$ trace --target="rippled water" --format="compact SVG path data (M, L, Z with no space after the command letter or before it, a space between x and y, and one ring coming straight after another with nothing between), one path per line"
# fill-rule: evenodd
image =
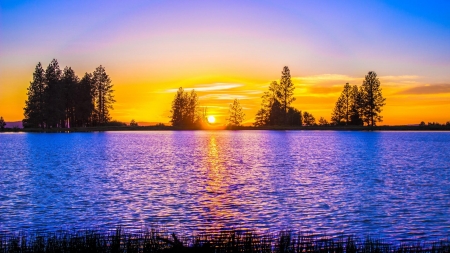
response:
M314 233L372 235L398 241L406 239L436 240L450 236L450 132L359 132L313 131L163 131L159 132L124 132L55 134L11 133L0 133L0 230L8 231L46 229L110 228L120 224L134 228L157 225L182 230L186 232L233 227L275 231L291 229Z

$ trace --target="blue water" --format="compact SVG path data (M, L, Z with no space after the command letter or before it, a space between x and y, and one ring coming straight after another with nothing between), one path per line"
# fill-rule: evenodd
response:
M248 228L260 231L277 231L288 229L313 233L370 235L396 241L415 239L430 241L450 237L450 132L361 132L315 131L163 131L154 132L61 133L57 134L11 133L0 133L0 230L4 231L100 228L107 229L120 224L131 229L154 226L162 226L171 230L188 232L232 228Z

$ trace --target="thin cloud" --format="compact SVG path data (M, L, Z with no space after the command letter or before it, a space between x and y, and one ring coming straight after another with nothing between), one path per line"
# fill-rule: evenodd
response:
M194 87L190 87L182 88L186 91L189 91L193 89L198 92L211 91L224 90L231 89L243 86L243 84L231 83L215 83L211 84L203 84L197 85ZM178 88L174 89L169 89L164 92L172 93L178 91Z
M206 94L208 95L200 96L200 99L207 99L214 100L212 99L223 100L232 100L237 99L241 100L250 99L252 98L245 95L231 94Z
M407 89L402 91L396 94L408 95L433 94L441 94L450 93L450 84L436 84L432 85L427 85L419 86Z

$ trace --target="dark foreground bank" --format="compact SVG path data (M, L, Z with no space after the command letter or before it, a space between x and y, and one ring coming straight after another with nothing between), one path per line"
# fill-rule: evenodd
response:
M264 234L248 231L231 231L201 234L181 237L170 233L153 230L134 232L125 231L119 228L114 231L103 233L95 231L87 231L72 233L67 232L47 233L42 234L38 233L31 235L18 234L14 235L0 234L0 252L76 252L201 252L290 252L347 253L360 252L364 253L405 252L415 252L446 253L450 252L450 244L449 240L431 243L418 242L396 245L387 243L381 239L362 239L355 237L322 237L289 232L283 232L276 234Z

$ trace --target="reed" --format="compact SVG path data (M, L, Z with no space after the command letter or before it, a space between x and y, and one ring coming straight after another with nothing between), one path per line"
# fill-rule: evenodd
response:
M395 245L379 240L368 238L362 240L356 237L325 237L284 231L277 234L269 233L260 233L252 231L240 231L236 230L201 233L183 237L160 230L149 230L133 232L118 228L112 231L104 232L92 230L73 232L38 233L30 234L14 234L0 233L0 253L7 253L18 252L22 253L35 252L43 253L72 252L96 252L127 253L168 252L229 253L233 252L284 253L392 253L450 253L450 240L431 243L416 242L408 244Z

